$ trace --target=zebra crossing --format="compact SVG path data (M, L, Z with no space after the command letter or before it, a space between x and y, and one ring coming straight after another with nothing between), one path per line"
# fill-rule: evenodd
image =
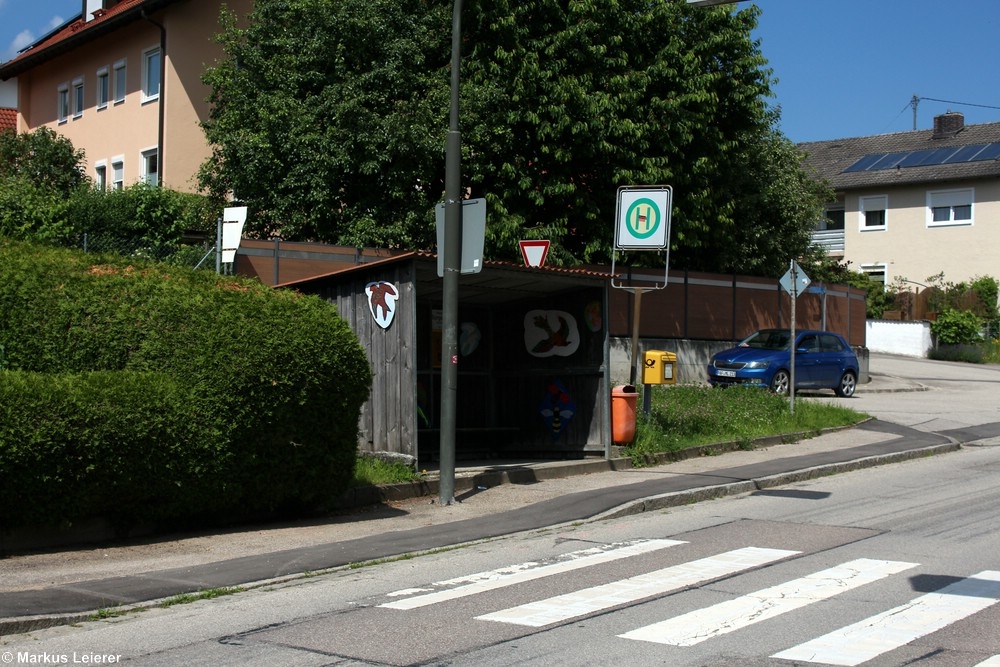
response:
M919 563L859 558L713 605L682 614L617 635L619 639L688 648L754 626L863 586L914 570ZM1000 601L1000 571L984 570L900 605L769 656L802 664L859 665L984 610ZM761 567L772 566L801 554L793 550L746 546L649 572L475 616L473 620L534 628L544 628L693 587ZM391 600L378 606L405 612L577 570L657 552L688 543L664 538L611 544L569 553L547 562L529 562L388 594ZM1000 667L1000 654L979 663L976 667Z

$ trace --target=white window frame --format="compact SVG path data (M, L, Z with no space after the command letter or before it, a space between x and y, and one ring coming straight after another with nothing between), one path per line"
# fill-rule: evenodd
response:
M159 152L157 147L152 147L140 152L140 179L149 185L154 186L159 185L159 173L160 169ZM149 172L149 163L150 159L155 157L157 167L155 172ZM156 176L150 181L151 173Z
M125 171L125 163L124 156L117 156L111 159L112 174L111 177L111 190L120 190L124 189Z
M109 67L105 66L98 69L96 73L96 107L98 111L106 109L110 101L111 93L111 85L110 72Z
M160 89L161 77L160 72L162 72L163 64L161 51L159 46L154 46L144 50L142 56L142 104L154 101L159 99L161 93ZM153 77L150 65L152 57L155 57L158 64L157 71ZM156 92L151 92L154 88Z
M63 83L58 86L57 93L57 119L59 124L63 124L68 121L70 112L70 89L68 83Z
M926 225L928 228L939 227L973 226L975 218L975 190L971 188L927 191ZM949 209L949 216L947 220L935 221L935 208L944 209ZM968 207L969 217L966 219L956 217L956 207Z
M881 231L886 231L888 227L889 218L888 195L872 195L868 196L860 196L858 200L859 228L860 232ZM868 225L866 211L883 211L883 217L882 224L876 225Z
M102 160L95 163L94 169L95 177L95 188L103 191L107 190L108 184L107 175L108 177L108 164L107 160Z
M72 93L71 97L72 113L73 118L77 119L83 116L85 105L85 97L84 80L81 76L72 81Z
M113 88L112 92L112 96L115 105L121 104L125 102L128 93L127 78L127 59L122 59L115 62L113 66L113 72L114 74L112 84Z
M887 287L889 283L888 264L877 262L874 263L862 264L859 268L861 272L869 275L880 273L883 275L883 291Z

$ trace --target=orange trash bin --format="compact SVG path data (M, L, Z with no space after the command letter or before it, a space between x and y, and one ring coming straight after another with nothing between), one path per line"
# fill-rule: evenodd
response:
M612 388L612 438L615 445L624 446L632 443L635 437L637 396L636 386L630 385L619 385Z

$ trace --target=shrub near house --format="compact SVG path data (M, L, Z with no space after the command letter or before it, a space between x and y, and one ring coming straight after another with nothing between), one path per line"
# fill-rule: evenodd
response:
M170 522L312 508L342 493L353 476L359 411L368 395L371 377L366 356L353 333L330 305L316 298L272 289L255 282L159 265L138 263L0 240L0 486L0 530L39 524L57 525L90 516L106 516L123 530L140 521Z

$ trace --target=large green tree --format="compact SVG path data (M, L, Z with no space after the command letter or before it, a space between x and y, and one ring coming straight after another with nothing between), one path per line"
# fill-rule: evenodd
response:
M768 107L770 72L751 35L759 10L692 9L682 0L466 0L463 17L461 115L464 184L470 196L488 199L487 257L515 258L519 238L552 239L551 257L563 263L608 261L619 185L673 185L672 267L773 274L808 246L808 231L820 212L821 193L803 176L798 152L774 129L778 114ZM450 78L451 0L259 0L244 24L226 15L221 39L227 57L206 73L214 107L204 129L215 151L202 172L202 183L217 195L231 193L252 206L252 232L348 244L430 248L434 239L433 205L442 199ZM628 259L652 261L648 254Z

